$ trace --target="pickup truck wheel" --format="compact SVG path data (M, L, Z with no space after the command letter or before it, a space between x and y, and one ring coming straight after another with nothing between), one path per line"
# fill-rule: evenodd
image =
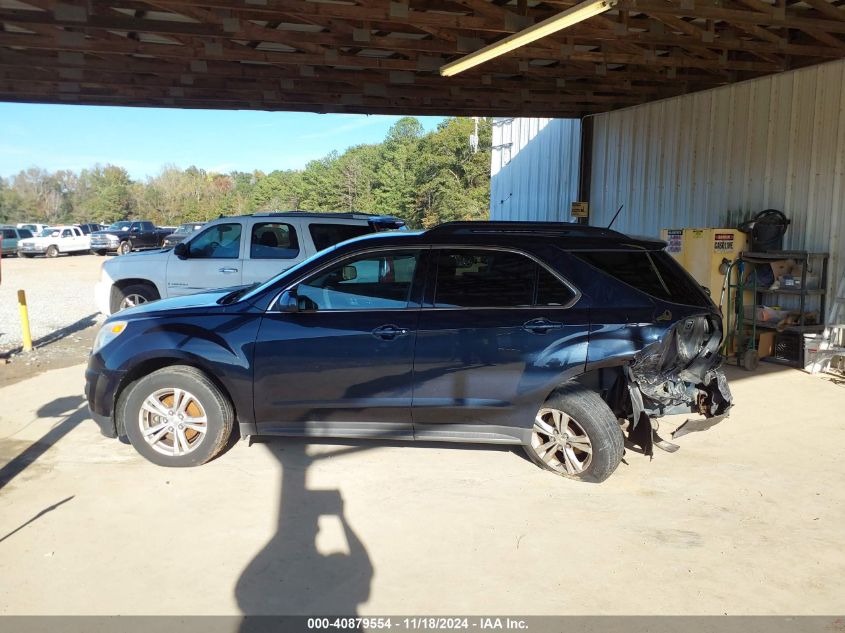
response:
M224 448L230 436L234 420L234 410L226 396L199 370L186 366L172 366L154 372L129 385L119 397L116 408L119 427L125 429L126 435L136 451L149 461L162 466L179 467L198 466L212 459Z
M105 256L106 254L106 250L100 249L97 250L91 249L91 253L96 255L99 256Z
M608 478L620 463L624 452L624 438L620 427L613 413L604 401L595 393L579 385L568 385L555 392L542 406L535 417L529 443L524 447L531 459L542 467L564 477L598 483Z
M120 288L115 288L112 293L110 309L113 314L127 308L132 307L151 301L159 300L160 296L155 288L146 284L133 284Z
M117 251L119 255L126 255L132 251L132 244L128 241L124 241L119 244Z
M50 258L54 258L58 256L59 252L58 248L54 245L50 245L46 250L45 252L45 256Z

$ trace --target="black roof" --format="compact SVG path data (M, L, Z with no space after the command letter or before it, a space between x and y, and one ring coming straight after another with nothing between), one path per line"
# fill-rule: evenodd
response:
M568 250L662 250L667 243L657 239L630 236L605 228L569 223L515 222L478 221L474 222L448 222L424 231L389 231L363 236L349 241L358 243L365 241L378 240L379 245L406 245L419 244L511 246L525 248L541 243L562 247Z

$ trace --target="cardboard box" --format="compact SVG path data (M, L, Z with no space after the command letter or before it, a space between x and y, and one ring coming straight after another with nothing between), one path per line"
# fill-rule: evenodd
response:
M775 336L775 332L763 332L759 334L757 350L758 350L758 356L760 359L770 356L774 353Z

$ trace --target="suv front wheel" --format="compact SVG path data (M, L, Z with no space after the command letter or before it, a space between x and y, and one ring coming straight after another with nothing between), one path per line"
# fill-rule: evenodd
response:
M558 390L545 402L536 415L530 437L530 443L525 446L525 450L533 461L542 467L565 477L598 483L608 478L620 464L624 451L624 438L620 427L613 413L604 401L595 393L580 385L567 385Z
M118 428L122 428L135 450L148 460L162 466L184 467L201 465L216 456L227 443L233 426L234 411L227 397L200 371L190 366L171 366L154 372L129 385L119 397L116 409Z

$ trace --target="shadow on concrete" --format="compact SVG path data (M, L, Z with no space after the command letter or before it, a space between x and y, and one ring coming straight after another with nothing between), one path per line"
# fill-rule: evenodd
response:
M7 462L0 470L0 490L38 459L61 439L83 421L89 418L87 406L82 406L83 398L79 396L59 398L41 407L37 413L37 417L57 417L64 414L68 416L20 453Z
M369 598L373 567L366 548L346 518L343 497L338 489L314 489L307 486L307 471L314 462L367 449L376 445L372 442L315 455L309 455L307 442L298 438L264 446L281 465L282 480L276 533L241 574L234 592L241 611L246 615L240 631L251 631L263 628L262 620L249 620L252 615L305 615L328 614L356 615L359 606ZM346 543L346 552L321 553L317 543L321 524L325 518L339 524Z
M61 340L96 325L99 312L95 312L51 333L33 341L33 349L41 348ZM18 346L0 353L0 359L4 358L8 358L12 355L17 354L22 352L22 346Z
M46 514L53 511L65 503L73 499L76 495L72 495L42 510L27 521L22 524L2 537L0 537L0 543L1 543L28 525L35 521Z
M299 615L329 615L356 616L360 606L369 599L374 567L365 545L346 516L343 496L337 488L319 489L308 487L307 469L320 460L335 459L374 448L390 446L460 450L493 450L522 453L520 447L384 440L273 438L262 438L257 441L280 463L282 478L276 530L272 538L243 571L236 585L235 594L240 609L245 616L240 629L242 633L271 630L273 624L258 616ZM332 525L340 527L333 534L342 533L346 545L343 552L321 552L318 546L321 530ZM309 447L322 445L338 447L325 452L309 453ZM373 511L384 512L385 508L373 508Z

